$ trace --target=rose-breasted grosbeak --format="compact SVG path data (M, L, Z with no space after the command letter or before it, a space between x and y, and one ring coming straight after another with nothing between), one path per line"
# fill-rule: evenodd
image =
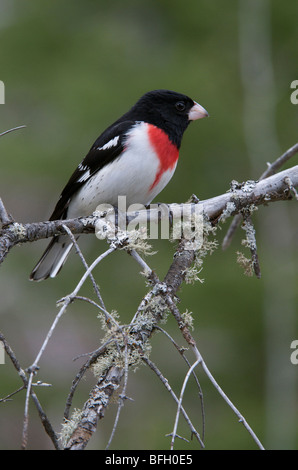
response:
M172 178L177 164L182 137L190 121L209 116L204 108L187 96L168 90L156 90L147 93L139 99L133 107L100 135L93 145L84 159L75 170L61 194L50 220L73 218L91 215L99 204L107 203L117 207L118 196L126 196L127 206L134 203L147 205L156 197ZM62 267L73 245L68 236L54 236L29 278L36 281L56 276Z

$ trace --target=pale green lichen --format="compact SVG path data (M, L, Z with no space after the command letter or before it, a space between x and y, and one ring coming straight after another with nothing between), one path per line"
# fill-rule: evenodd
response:
M151 349L149 341L136 340L129 334L133 332L143 332L147 329L153 328L150 317L150 315L142 315L137 318L133 326L129 328L129 332L125 330L125 327L118 329L115 328L108 331L103 341L106 342L111 340L109 344L107 344L105 352L102 356L99 357L92 367L92 371L96 377L102 376L112 366L123 368L127 366L131 369L135 371L141 363L142 356L149 356Z
M129 236L127 240L127 243L124 249L129 250L134 250L144 255L145 256L151 256L157 253L157 252L152 250L152 246L141 236L140 237L140 232L135 230L136 231L130 232Z
M244 274L250 277L253 276L253 264L252 260L247 258L243 253L238 251L237 254L237 261L240 266L244 269Z
M149 339L157 322L165 322L170 311L165 297L168 293L168 285L160 282L155 284L143 302L131 324L127 326L120 326L117 311L110 314L114 321L107 322L104 314L98 315L106 332L102 342L107 343L104 354L99 357L92 367L93 372L96 377L102 376L112 367L118 367L136 370L144 356L149 356L151 349ZM192 244L195 254L193 266L185 272L185 279L187 283L198 281L203 282L199 275L202 269L204 259L208 254L212 254L218 245L216 240L210 240L211 236L215 234L216 228L203 216L196 219L197 224L193 225L191 221L185 222L184 226L187 230L190 237L187 241ZM128 236L127 232L119 234L109 242L121 249L133 249L148 254L148 245L146 241L138 231L131 231ZM191 312L186 311L182 315L183 321L188 327L193 328L193 318ZM184 249L190 249L188 245L184 245Z
M64 419L66 420L62 423L62 427L61 432L59 436L63 447L65 447L67 443L77 426L81 419L83 415L82 411L78 409L74 409L70 419Z
M198 267L195 259L195 261L194 265L187 269L185 275L185 280L186 284L193 284L198 281L201 283L205 282L204 281L199 275L203 268L202 267Z
M248 180L242 184L241 189L244 192L248 192L246 193L252 192L255 188L257 182L253 180Z
M152 289L150 293L151 295L147 297L131 324L126 326L120 326L116 321L113 325L110 321L108 328L104 316L100 313L100 318L106 331L105 335L101 342L106 343L105 353L99 357L92 367L93 372L96 377L102 376L111 366L122 367L128 367L135 371L142 362L142 358L150 355L151 347L149 339L156 324L157 318L161 321L165 321L169 310L165 299L162 295L167 293L167 286L163 283L157 283ZM118 313L113 313L114 320L118 317Z
M105 313L100 311L100 312L97 317L100 321L102 330L106 331L111 332L111 329L117 329L119 328L119 324L118 324L120 316L116 310L113 310L109 313L109 311L106 315Z
M257 247L256 244L255 230L253 224L251 223L247 220L245 220L242 225L242 228L245 230L246 234L246 239L242 240L242 242L241 242L243 246L247 247L252 250L256 250Z
M143 343L139 342L135 342L126 348L125 348L123 344L113 343L107 348L107 352L103 356L99 357L92 367L93 374L97 377L102 376L111 366L123 368L128 367L135 372L139 366L142 362L142 357L144 356L149 357L151 349L151 345L147 342Z
M20 241L24 239L26 239L27 235L27 231L23 225L16 222L15 223L14 222L10 228L10 229L17 237Z
M147 238L147 232L144 228L139 230L123 231L118 231L116 235L112 236L106 236L111 246L121 250L134 250L146 256L153 255L157 253L152 250L152 246L148 243Z
M227 218L231 217L234 214L236 210L236 206L234 202L230 201L228 202L227 202L226 206L222 213L220 217L220 221L223 222L225 222Z
M253 191L254 190L257 183L256 181L252 180L248 180L244 182L240 183L238 181L234 180L232 180L230 184L230 192L234 192L238 190L241 190L248 193Z
M209 237L214 235L216 231L216 227L213 227L208 220L204 220L203 231L203 240L201 245L199 249L195 250L195 257L193 265L185 271L185 282L188 284L192 284L197 281L203 283L204 279L201 278L200 274L203 268L203 263L204 259L208 254L210 255L217 249L218 245L217 240L210 240Z
M187 310L181 314L181 316L186 326L193 330L194 329L193 322L194 324L193 314Z
M93 365L92 368L93 373L95 377L99 377L103 375L105 371L109 369L112 365L114 361L114 357L111 351L109 349L108 352L105 354L99 357Z

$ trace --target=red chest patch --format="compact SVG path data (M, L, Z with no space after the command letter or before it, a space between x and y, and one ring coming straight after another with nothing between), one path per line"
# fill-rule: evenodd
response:
M150 191L160 181L161 177L165 171L170 170L174 168L179 156L179 151L177 147L172 143L165 132L153 125L149 124L148 127L148 134L151 145L153 146L159 160L159 167L154 181L150 188Z

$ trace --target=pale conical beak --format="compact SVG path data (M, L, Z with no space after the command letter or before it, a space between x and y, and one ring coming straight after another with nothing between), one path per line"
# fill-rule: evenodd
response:
M190 110L188 114L189 121L190 120L195 120L207 117L209 116L208 112L199 104L195 102L193 103L195 103Z

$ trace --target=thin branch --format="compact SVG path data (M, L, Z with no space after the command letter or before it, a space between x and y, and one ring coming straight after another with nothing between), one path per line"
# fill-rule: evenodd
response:
M279 157L271 164L268 163L268 167L262 174L258 180L262 180L274 174L287 162L298 152L298 143L290 148L283 154ZM234 216L233 220L230 225L222 243L222 248L223 250L227 249L230 244L236 230L241 222L242 216L238 214Z
M28 368L29 376L29 380L27 386L27 393L26 397L24 417L23 428L23 438L22 447L26 448L27 443L28 423L29 417L28 413L29 407L29 398L32 391L32 383L33 377L39 368L38 364L55 329L60 319L63 315L67 308L79 291L86 279L92 271L97 264L116 249L110 248L105 252L98 257L86 271L77 285L72 294L67 297L63 300L63 304L55 318L39 351L32 365Z
M28 370L33 370L33 372L38 368L38 364L41 357L55 329L57 324L69 305L71 303L78 293L85 281L92 271L101 261L115 250L114 248L110 248L99 256L86 271L80 280L76 287L70 295L62 299L63 304L55 318L49 331L35 359L33 363Z
M37 408L39 416L46 432L52 441L55 449L59 450L60 448L58 438L48 418L40 404L40 403L35 393L31 390L31 396L36 408ZM14 352L6 340L3 334L0 331L0 339L4 346L5 350L11 361L18 373L24 385L21 389L27 388L28 391L28 380L27 376L25 372L21 367L19 362ZM27 439L27 434L28 424L27 422L23 431L23 443L25 446Z
M202 441L204 441L205 435L205 416L204 405L203 392L197 376L195 372L193 370L193 376L196 382L199 392L199 397L201 402L202 422ZM156 329L162 332L172 343L178 351L185 361L189 368L192 366L184 353L186 349L186 348L179 346L169 333L159 326L156 326Z
M291 192L284 178L289 178L293 188L298 188L298 166L294 166L277 174L256 182L249 181L240 185L229 192L195 204L168 204L168 211L162 211L162 216L181 219L181 214L188 214L191 218L193 210L200 209L209 219L215 223L224 215L224 218L233 216L253 204L254 206L265 205L272 202L291 199ZM83 217L75 219L41 222L37 223L25 224L14 222L7 227L3 227L0 236L0 264L4 260L11 248L20 243L32 242L37 240L51 237L65 233L65 225L74 235L84 233L94 233L97 223L102 220L103 216L94 215L89 217ZM127 213L126 218L128 225L137 218L139 223L158 223L161 218L161 214L160 209L153 208L146 210ZM115 214L106 215L107 221L110 216L115 222Z
M75 391L79 383L85 374L86 372L90 367L98 358L101 355L105 352L108 345L112 340L112 338L111 338L107 341L95 351L91 353L89 358L86 362L81 368L74 379L68 396L66 402L64 413L64 417L65 419L69 419L69 413Z
M32 388L31 390L33 378L34 373L32 371L29 376L29 379L27 385L27 389L25 403L24 417L23 422L22 443L22 449L26 451L28 439L28 435L29 415L29 399L31 394Z
M140 331L131 325L130 332L130 344L144 344L151 335L159 321L163 318L164 300L178 322L178 325L184 337L195 353L196 359L196 364L202 362L202 358L196 346L196 343L176 306L174 299L176 293L184 279L186 271L191 265L194 259L194 254L193 250L186 250L184 245L187 242L183 239L179 244L174 260L168 271L162 284L155 275L152 279L154 286L150 292L146 295L146 301L142 301L138 310L140 316L142 313L145 317L148 312L154 317L154 321L150 325L143 325ZM91 436L96 430L98 419L103 417L106 408L114 392L119 386L125 371L123 367L117 367L113 365L108 370L107 375L100 377L98 382L91 392L89 400L85 403L80 421L77 425L66 447L68 449L77 450L85 448ZM241 413L237 409L220 388L212 376L212 382L224 399L229 405L244 425L260 448L263 448L260 442ZM161 301L158 301L159 308L151 311L150 300L159 296ZM116 377L110 384L109 393L105 392L107 385L106 381L109 374ZM204 369L210 378L210 373L204 362ZM176 429L172 436L176 435Z
M285 181L288 186L290 190L293 194L296 200L298 200L298 193L291 180L288 176L287 178L286 176Z
M215 388L224 400L236 415L238 418L239 423L242 423L253 439L259 448L260 450L264 450L264 447L244 417L235 406L224 392L212 375L207 366L200 353L196 347L193 347L193 350L197 358L200 359L201 365L204 371Z
M65 225L63 225L64 228L71 240L76 250L76 251L80 258L86 270L88 270L89 267L78 244L76 239L69 228ZM91 273L90 271L89 276L93 285L94 290L101 304L104 314L106 311L105 306L97 284L93 276L92 271Z
M6 401L10 401L11 397L15 395L21 391L25 389L25 385L23 385L23 386L19 388L15 391L11 393L4 397L5 398L0 399L0 403L5 403Z
M0 221L2 225L2 229L3 228L7 227L14 222L13 218L8 214L1 198L0 199Z
M124 368L124 382L121 395L120 393L119 395L118 406L116 415L112 431L105 450L108 450L114 437L119 420L121 410L124 405L124 400L127 399L126 393L128 380L128 367L129 369L128 360L128 351L127 342L127 338L128 337L124 338L125 342L124 351L124 361L125 359Z
M96 430L97 426L98 420L104 417L105 411L109 404L111 398L113 394L119 387L123 377L124 369L120 367L113 366L98 382L89 394L89 398L83 407L80 421L77 425L65 447L65 450L83 450Z
M196 342L192 336L188 328L184 323L180 313L170 296L166 296L166 300L172 312L185 339L190 346L194 353L196 358L200 363L204 371L213 385L238 418L239 422L243 423L245 427L256 443L261 450L264 450L264 448L260 441L244 417L237 408L231 401L216 381L209 370L198 349L196 345Z
M190 367L186 375L181 389L180 396L178 401L178 405L176 415L173 431L172 434L171 449L172 451L174 447L174 443L176 435L179 417L182 406L182 402L187 382L188 382L189 378L196 366L200 363L200 359L197 359L195 363Z
M27 385L27 377L25 371L22 369L20 364L14 352L7 341L3 334L0 331L0 340L3 344L5 351L9 357L12 363L16 370L17 370L18 374L25 385Z
M110 400L114 393L119 387L122 379L125 373L125 367L113 365L99 377L97 383L91 392L89 398L85 403L82 412L82 416L75 428L65 448L71 450L81 450L85 448L92 434L96 431L98 420L103 417ZM150 324L146 321L137 325L134 322L136 315L134 317L133 322L130 323L128 348L136 347L141 348L143 344L144 346L154 330L156 324L160 321L163 316L163 312L159 308L151 312L150 300L159 295L159 291L169 288L174 296L182 283L185 275L183 272L191 265L194 255L193 251L189 252L185 250L179 245L177 250L181 249L180 256L175 257L166 277L168 283L168 287L159 282L156 276L154 278L154 285L151 291L145 296L138 309L138 314L143 314L145 319L148 313L151 318Z
M121 328L119 324L115 318L105 309L97 303L91 299L84 296L80 296L76 295L73 298L73 300L80 300L89 303L94 306L98 309L104 314L108 328L112 327L111 326L111 324L113 324L119 329ZM61 299L58 303L64 300L65 299Z
M12 132L23 128L26 128L26 125L21 125L5 131L1 133L0 132L0 137Z
M246 233L246 239L242 243L249 248L251 253L251 259L252 267L254 271L257 278L260 279L261 277L261 273L259 259L257 251L257 245L256 240L255 231L250 213L246 213L244 210L243 215L244 222L242 226Z
M169 383L158 368L152 361L145 357L142 357L143 361L150 367L161 381L165 387L170 393L173 398L178 405L179 407L179 400L178 398L170 386ZM190 419L182 405L182 403L180 403L180 410L184 417L191 431L191 434L195 436L200 444L203 449L205 447L203 441L198 432L193 425Z
M284 153L273 162L272 164L268 163L268 167L262 174L259 179L260 180L264 179L274 174L298 152L298 143L296 143Z

